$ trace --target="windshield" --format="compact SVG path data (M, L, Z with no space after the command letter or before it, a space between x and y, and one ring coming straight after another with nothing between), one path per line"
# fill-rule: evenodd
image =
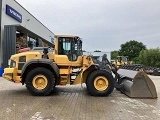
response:
M122 59L122 61L127 62L127 57L123 56Z

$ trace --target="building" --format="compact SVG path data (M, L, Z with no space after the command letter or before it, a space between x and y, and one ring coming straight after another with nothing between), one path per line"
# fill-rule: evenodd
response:
M46 45L52 46L54 41L54 33L52 32L46 27L38 20L24 8L17 2L14 0L0 0L0 14L1 12L0 21L0 46L0 67L6 67L8 64L8 60L12 54L15 54L18 50L22 48L29 47L32 45L41 46L48 46Z

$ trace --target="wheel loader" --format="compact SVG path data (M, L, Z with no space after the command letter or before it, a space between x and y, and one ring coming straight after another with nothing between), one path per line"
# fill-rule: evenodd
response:
M114 61L112 65L118 70L122 65L131 64L132 64L132 62L128 60L128 56L117 56L117 60Z
M33 95L40 96L44 96L49 95L55 90L55 86L60 85L64 85L68 84L72 85L81 84L85 83L88 91L91 95L96 96L106 96L110 95L115 88L119 89L121 92L126 94L130 97L138 97L157 98L157 95L155 87L151 79L147 78L146 80L143 76L147 76L141 71L136 72L127 70L127 73L125 73L125 69L118 73L113 67L113 70L110 63L106 57L106 55L103 56L102 61L96 62L98 63L93 62L92 56L82 55L82 42L81 38L77 36L63 35L56 35L54 41L54 50L50 53L47 47L42 50L33 50L26 52L19 53L11 56L9 60L9 67L4 69L3 77L6 79L15 83L22 83L22 85L26 85L27 90ZM147 87L150 83L152 88L146 88L141 90L141 88ZM136 77L129 75L134 73ZM144 84L142 83L148 81L148 84ZM110 64L110 67L107 67L106 64ZM138 84L134 85L135 81ZM148 95L144 96L145 92ZM141 82L142 84L139 84L139 80ZM135 93L132 95L133 91Z

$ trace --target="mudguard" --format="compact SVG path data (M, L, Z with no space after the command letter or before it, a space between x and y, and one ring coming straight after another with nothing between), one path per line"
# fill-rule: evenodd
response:
M23 76L25 72L25 71L29 65L30 66L31 64L38 63L42 63L48 65L52 66L51 67L54 71L57 77L59 76L59 70L58 66L54 63L53 62L52 60L48 59L32 59L28 61L23 65L22 70L22 75L20 76Z

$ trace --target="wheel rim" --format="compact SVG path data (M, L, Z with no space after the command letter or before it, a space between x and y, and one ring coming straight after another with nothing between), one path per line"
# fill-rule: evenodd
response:
M94 87L99 91L103 91L107 89L108 85L108 79L103 76L98 76L94 81Z
M36 75L33 79L32 83L35 88L39 90L41 90L45 88L46 88L46 87L48 83L48 82L47 78L43 75Z

